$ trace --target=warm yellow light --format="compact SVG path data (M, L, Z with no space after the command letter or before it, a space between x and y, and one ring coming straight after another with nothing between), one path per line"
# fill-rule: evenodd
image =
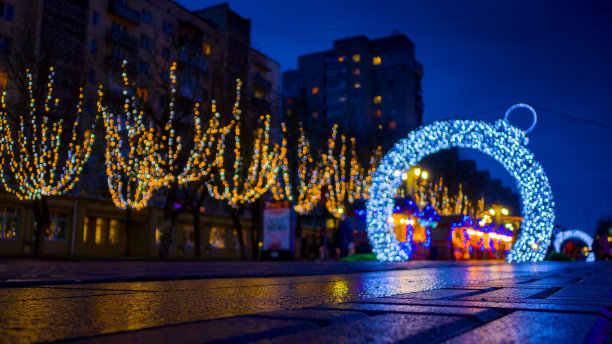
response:
M468 229L467 232L467 234L471 235L475 235L476 233L476 231L472 229Z
M339 208L338 211L339 214L342 214L344 212L343 208Z
M426 171L422 171L421 173L421 177L424 179L428 179L428 172Z
M402 180L407 180L408 179L408 175L409 174L405 173L403 174L402 175Z
M494 216L496 214L495 210L491 208L490 210L489 208L489 213Z
M376 104L380 104L382 101L382 96L378 95L379 96L375 96L373 99L373 102Z
M382 130L383 126L382 125L378 125L378 129L381 130Z
M311 92L312 92L313 95L315 95L319 93L319 88L317 87L313 87Z
M339 56L338 58L338 62L343 62L344 60L344 56Z
M360 55L358 54L354 54L352 57L353 61L356 62L360 62Z
M509 213L508 209L504 208L501 210L501 213L504 215L508 215Z
M373 65L380 65L381 63L381 58L382 57L376 56L374 57L373 58Z
M535 243L531 245L532 249L537 250L539 247L539 245Z
M419 168L417 168L414 170L414 174L417 176L419 176L421 173L421 169Z
M360 83L355 83L354 86L354 88L359 89L361 87Z

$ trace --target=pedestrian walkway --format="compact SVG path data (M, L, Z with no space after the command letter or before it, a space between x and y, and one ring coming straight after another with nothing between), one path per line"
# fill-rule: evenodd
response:
M458 263L432 264L415 264L415 269L304 276L232 278L172 281L85 283L0 288L0 342L31 342L62 341L90 343L231 343L250 342L273 343L438 343L495 342L516 343L559 343L610 342L612 325L612 263L542 263L538 264L476 263Z

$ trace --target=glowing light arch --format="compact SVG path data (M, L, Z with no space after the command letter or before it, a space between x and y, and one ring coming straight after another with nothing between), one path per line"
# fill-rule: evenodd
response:
M439 121L422 127L410 133L407 138L400 140L385 156L373 176L367 205L367 227L369 240L378 259L382 261L401 261L409 259L409 253L401 249L390 220L393 210L395 193L402 182L401 175L415 165L423 158L438 151L455 147L474 149L494 158L515 178L521 197L521 209L523 218L520 235L507 258L510 262L543 261L549 245L555 216L552 192L548 179L542 167L527 148L528 140L526 132L507 123L508 113L518 107L528 108L536 121L536 112L526 104L517 104L508 110L503 120L498 120L493 124L480 121L462 120ZM533 129L533 124L528 130Z
M556 252L560 253L562 244L566 241L572 239L577 239L585 243L590 251L592 248L593 238L585 232L575 229L571 229L573 230L569 230L563 231L558 233L553 243ZM595 257L594 252L591 251L586 259L587 262L591 262L595 261Z

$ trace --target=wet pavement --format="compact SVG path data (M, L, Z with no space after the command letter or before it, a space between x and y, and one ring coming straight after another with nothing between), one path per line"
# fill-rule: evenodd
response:
M0 261L0 342L23 343L56 341L60 340L110 343L197 342L347 342L473 342L558 342L609 341L612 315L612 263L567 263L509 264L501 262L452 263L446 262L413 262L386 264L376 262L342 263L128 262L124 261L96 262L25 261Z

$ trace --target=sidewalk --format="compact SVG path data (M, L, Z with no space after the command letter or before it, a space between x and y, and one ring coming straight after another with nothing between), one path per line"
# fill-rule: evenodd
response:
M281 343L411 343L464 342L555 343L610 342L612 325L612 262L572 263L550 262L526 264L511 264L500 262L410 262L391 264L372 262L346 263L307 263L210 262L108 261L80 262L24 260L0 262L4 284L0 289L0 342L25 343L58 341L96 343L240 343L244 342ZM25 280L13 280L18 275Z

